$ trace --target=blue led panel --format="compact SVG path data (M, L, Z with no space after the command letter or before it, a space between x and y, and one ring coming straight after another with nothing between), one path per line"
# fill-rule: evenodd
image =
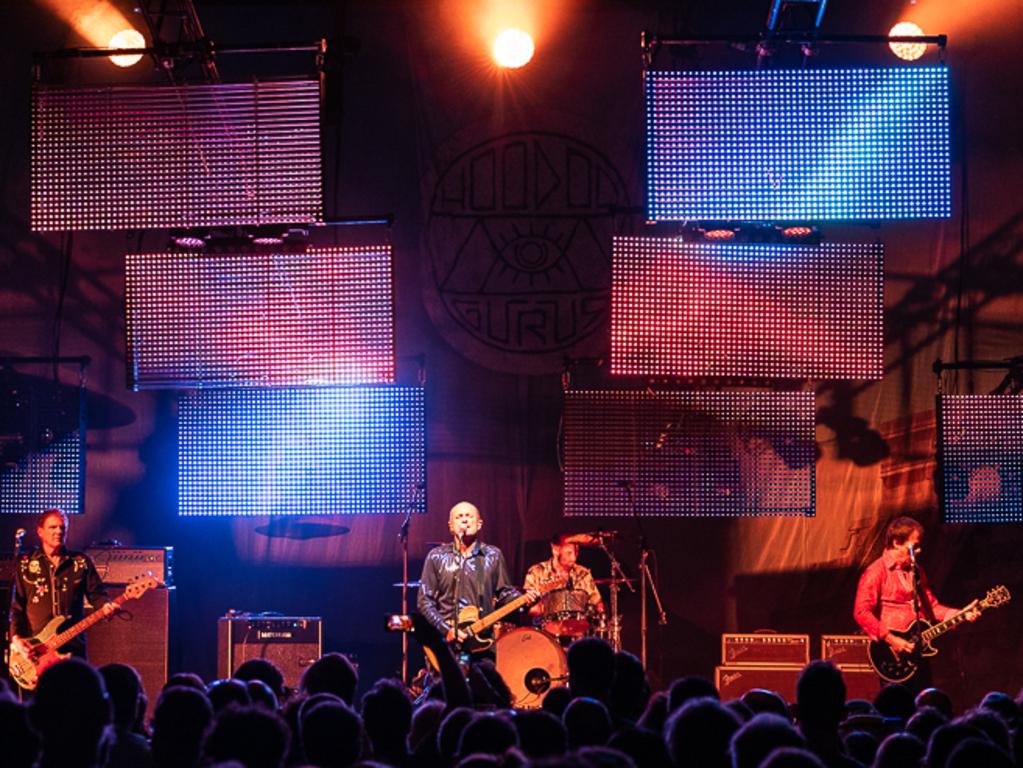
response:
M951 215L948 69L940 66L856 69L647 72L647 217L654 221L802 221L943 218Z
M565 449L565 515L623 515L638 514L660 516L813 516L815 512L815 397L813 392L718 392L579 390L566 392L564 417Z
M59 508L70 514L79 514L84 510L85 427L81 404L82 388L43 383L33 377L0 375L0 514L37 514L46 509Z
M205 390L181 398L179 405L179 515L219 515L223 516L404 513L413 502L419 512L425 511L425 495L414 491L425 481L425 400L422 388L397 387L254 390Z
M943 395L938 397L938 426L939 494L944 522L950 523L1023 522L1023 395Z
M801 245L688 243L676 238L616 237L612 247L611 370L614 374L661 376L704 376L839 379L880 379L883 374L883 249L882 245L840 244Z
M31 224L33 231L141 229L323 221L320 134L320 85L317 79L171 86L37 87L33 90L31 148Z
M336 385L393 382L394 364L391 250L389 246L313 248L303 252L130 254L126 258L126 322L129 384L132 388Z

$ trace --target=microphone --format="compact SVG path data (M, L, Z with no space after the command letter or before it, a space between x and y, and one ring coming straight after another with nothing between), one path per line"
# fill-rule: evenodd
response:
M917 564L915 549L915 545L910 545L907 547L908 551L910 560L914 568Z
M23 528L18 528L14 535L14 548L15 554L19 553L21 549L22 541L27 531Z

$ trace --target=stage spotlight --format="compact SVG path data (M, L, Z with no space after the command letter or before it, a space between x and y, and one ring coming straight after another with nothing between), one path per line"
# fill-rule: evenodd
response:
M900 58L907 61L913 61L922 57L926 49L926 44L919 43L893 42L888 44L893 53ZM914 22L903 21L894 25L889 32L889 36L923 36L923 30Z
M519 29L510 28L504 30L498 35L493 44L493 56L498 65L505 68L520 68L529 62L533 57L535 50L533 39L529 34Z
M127 28L121 30L112 36L108 44L109 48L137 49L146 47L146 42L142 34L133 28ZM129 67L141 60L142 54L132 54L130 55L122 55L110 56L110 61L118 67Z
M703 236L705 240L714 241L719 241L734 240L736 236L736 231L732 229L718 228L713 229L708 229L704 231Z

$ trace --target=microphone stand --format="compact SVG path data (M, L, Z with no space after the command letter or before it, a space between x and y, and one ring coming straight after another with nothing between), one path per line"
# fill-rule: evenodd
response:
M10 661L10 651L13 634L13 628L9 620L5 625L3 657L4 670L8 670ZM18 569L18 559L21 553L22 543L25 533L24 529L18 528L14 536L13 563L14 568ZM23 701L23 690L21 686L17 686L18 701Z
M418 498L418 494L423 488L422 483L413 487L412 497L407 508L405 517L401 525L398 536L402 546L402 576L401 599L401 615L408 615L408 595L409 575L408 566L409 560L408 537L411 520ZM409 685L408 668L408 656L409 644L407 632L402 632L402 649L401 678L404 685Z
M611 577L609 582L610 602L610 616L609 639L614 652L621 650L621 622L619 610L619 599L620 583L624 583L630 591L635 592L634 588L625 575L618 560L606 545L603 536L598 538L599 545L609 560Z
M652 550L648 545L640 517L637 511L632 482L625 481L623 486L627 495L627 503L630 511L636 523L640 536L640 554L639 569L641 581L641 665L647 670L648 621L647 612L647 589L648 585L653 596L658 613L658 625L667 625L667 616L662 604L656 584L648 565L649 556Z

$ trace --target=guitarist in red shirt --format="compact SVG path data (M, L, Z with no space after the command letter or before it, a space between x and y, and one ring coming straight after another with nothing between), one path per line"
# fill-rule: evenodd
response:
M873 641L886 644L897 659L913 658L918 667L911 678L901 681L912 689L921 690L929 685L929 667L919 656L916 642L902 633L920 619L932 623L949 619L964 610L943 605L930 590L923 568L917 563L924 532L923 526L913 518L899 517L890 522L885 531L885 548L881 555L865 569L859 581L853 612L854 619ZM970 608L963 617L972 622L979 616L979 611Z
M109 601L101 580L90 558L83 553L69 550L65 544L69 521L65 513L58 509L48 509L39 517L36 531L40 541L40 547L18 557L10 613L12 637L11 646L20 653L28 653L29 647L24 641L43 629L52 618L62 615L68 617L62 628L77 622L84 616L84 601L87 596L92 605L100 607L109 616L117 607ZM85 658L84 635L80 635L58 650Z

